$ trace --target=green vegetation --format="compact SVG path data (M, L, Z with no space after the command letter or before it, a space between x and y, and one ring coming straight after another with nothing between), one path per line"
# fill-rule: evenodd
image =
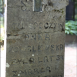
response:
M0 0L0 13L2 13L3 15L4 11L4 0Z
M65 26L65 33L68 34L73 35L77 35L77 0L75 0L75 21L70 20L72 21L66 21ZM73 1L74 0L72 0L72 1Z
M65 25L65 33L68 34L75 35L73 34L77 35L77 21L71 21L73 20L66 22Z

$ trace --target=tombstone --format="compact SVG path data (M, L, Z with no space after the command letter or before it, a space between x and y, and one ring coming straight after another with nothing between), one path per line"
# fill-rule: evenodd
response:
M64 77L64 57L65 39L65 9L68 2L67 0L7 0L7 41L6 64L6 77Z

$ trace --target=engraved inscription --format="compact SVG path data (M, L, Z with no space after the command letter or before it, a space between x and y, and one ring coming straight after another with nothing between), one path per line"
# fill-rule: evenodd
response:
M21 5L22 3L21 10L25 11L26 9L26 4L21 0ZM26 0L26 2L27 2L27 1Z
M66 22L61 23L57 23L53 22L55 23L47 23L44 25L44 29L53 29L53 31L55 31L57 26L59 27L59 31L64 31L64 27L63 27L65 23Z
M25 70L27 69L23 70L17 70L19 71L15 70L17 71L12 71L13 75L13 77L15 77L19 75L22 76L24 75L25 76L37 74L48 73L46 72L50 73L51 71L51 67L48 66L44 68L38 68L40 69L37 68L33 69L29 69ZM55 77L55 76L48 75L46 76L42 76L43 77ZM63 75L57 75L56 77L63 77ZM38 76L38 77L42 77L40 76Z
M19 71L15 70L17 71L12 71L13 75L13 77L17 76L19 74L22 76L24 73L24 76L32 74L39 74L49 72L50 74L51 70L51 66L47 66L44 68L45 67L39 68L29 69L25 70L27 69L23 70L17 70Z
M56 57L54 54L53 56L49 56L39 57L36 58L32 57L28 58L28 60L22 59L12 59L11 65L14 64L24 64L22 65L28 64L32 64L39 63L37 64L44 63L51 63L55 61L63 61L64 60L64 56L62 55L56 55ZM55 57L55 60L54 58Z
M33 53L37 53L38 52L39 53L43 51L41 50L48 51L51 53L54 52L62 52L60 51L64 50L64 45L62 44L59 45L37 45L36 47L33 45L27 45L24 51L22 49L22 53L23 52L27 53L25 51L32 52ZM13 46L12 49L11 47L12 51L10 50L8 51L13 53L16 52L21 52L21 49L20 50L16 50ZM49 39L48 37L47 39ZM44 48L43 49L43 47L44 47Z

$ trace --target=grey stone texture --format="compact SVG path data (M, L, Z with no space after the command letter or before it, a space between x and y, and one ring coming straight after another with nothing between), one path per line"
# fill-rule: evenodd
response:
M64 58L65 40L65 10L67 3L68 5L68 0L43 0L41 1L42 7L41 6L42 11L33 11L34 7L37 9L36 7L39 5L34 6L32 2L36 0L7 0L7 42L6 67L6 77L64 77Z

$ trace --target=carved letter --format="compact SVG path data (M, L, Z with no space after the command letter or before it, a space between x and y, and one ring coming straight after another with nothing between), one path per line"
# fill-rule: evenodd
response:
M44 58L44 62L48 62L48 57L46 55Z
M50 66L49 68L47 65L46 70L49 72L51 72Z
M30 68L28 71L28 74L32 74L32 70Z
M63 50L63 46L64 45L60 44L60 50Z
M59 50L59 47L61 46L57 45L56 46L56 50Z
M45 40L50 40L50 37L48 33L46 33L45 38Z

